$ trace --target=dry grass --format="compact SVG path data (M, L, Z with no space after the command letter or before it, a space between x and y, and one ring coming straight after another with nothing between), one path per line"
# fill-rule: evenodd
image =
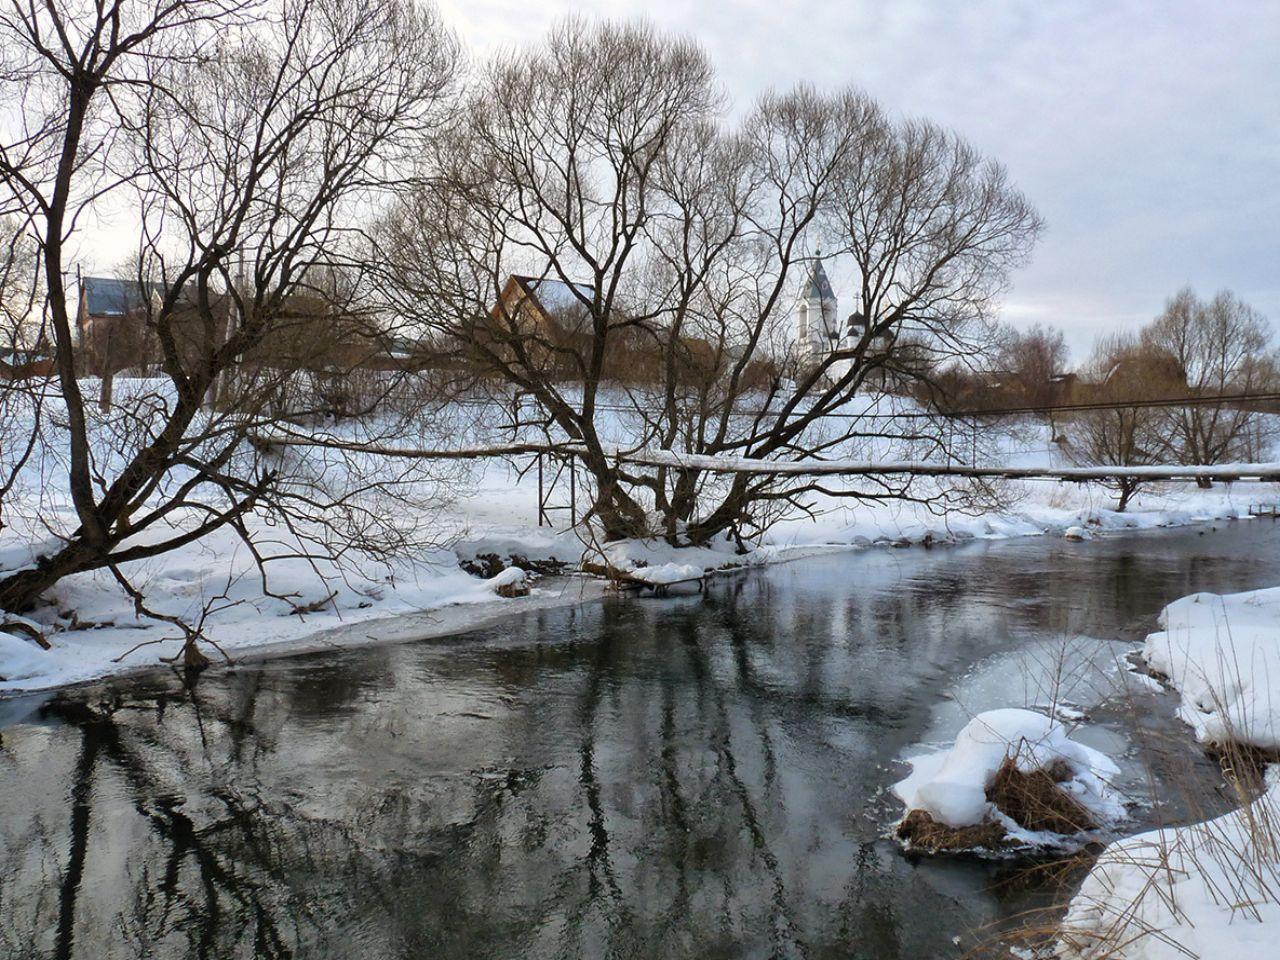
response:
M1280 757L1240 743L1230 729L1224 741L1204 748L1218 762L1222 780L1206 789L1203 771L1189 761L1172 766L1161 733L1147 725L1131 693L1121 706L1132 713L1131 731L1144 731L1147 737L1136 744L1155 805L1152 841L1108 848L1104 862L1122 873L1142 875L1138 888L1118 889L1104 871L1091 897L1080 892L1081 858L1060 862L1066 879L1052 905L1034 910L975 932L979 944L964 955L969 958L1010 958L1012 946L1020 949L1019 956L1054 957L1063 960L1112 960L1147 955L1147 948L1157 948L1161 955L1201 960L1230 955L1231 945L1223 943L1221 953L1196 952L1167 931L1172 926L1191 922L1180 888L1191 882L1213 904L1229 913L1232 923L1259 922L1280 900L1280 812L1273 793L1265 792L1265 767ZM1090 922L1069 926L1063 923L1071 906ZM1029 882L1044 882L1041 863L1028 869ZM1170 805L1179 811L1174 823L1165 820L1164 813ZM1206 705L1226 718L1227 704L1215 703ZM1018 805L1017 795L1002 799L1002 809ZM1038 804L1047 793L1037 787L1029 798ZM1040 811L1050 823L1055 811ZM1095 854L1084 856L1085 863L1097 862ZM1224 811L1235 810L1234 817L1224 818ZM1224 644L1230 659L1229 634ZM1064 825L1072 815L1063 810Z
M1027 772L1020 769L1015 755L1005 759L986 791L987 799L1024 829L1068 835L1094 829L1098 826L1091 814L1076 798L1063 790L1060 785L1071 778L1072 770L1064 760L1056 760L1047 767Z

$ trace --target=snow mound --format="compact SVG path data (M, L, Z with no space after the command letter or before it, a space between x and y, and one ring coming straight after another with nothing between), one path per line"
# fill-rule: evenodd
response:
M1164 608L1159 621L1163 629L1147 636L1142 655L1152 669L1167 677L1183 698L1178 715L1193 728L1199 741L1217 744L1235 743L1280 751L1280 587L1228 595L1198 593L1178 599Z
M642 567L632 570L629 575L633 578L654 585L663 585L702 578L705 572L703 568L693 564L682 564L670 562L654 567Z
M1280 865L1276 831L1280 809L1280 778L1272 767L1267 792L1244 808L1200 824L1150 831L1108 845L1071 902L1060 931L1056 955L1067 960L1180 960L1229 956L1234 960L1269 960L1277 955L1276 937L1280 927L1280 898L1277 893Z
M0 679L7 681L23 680L38 677L50 672L53 665L48 654L29 641L8 632L0 632Z
M643 567L656 568L667 564L696 565L700 571L728 566L752 565L763 561L764 557L757 557L754 553L738 554L732 544L722 538L706 546L674 546L660 540L633 539L616 541L605 546L603 552L608 565L616 569L631 572Z
M1058 837L1022 827L988 799L988 791L1007 761L1011 761L1021 773L1055 770L1058 788L1077 802L1100 824L1112 823L1125 816L1123 803L1107 784L1120 771L1107 755L1070 739L1064 726L1043 714L1021 709L998 709L979 714L964 727L949 750L910 758L913 773L892 788L910 811L922 810L938 823L954 829L992 823L1002 826L1009 841L1037 846L1058 845Z
M1068 540L1077 541L1082 541L1094 539L1094 534L1088 529L1079 525L1074 525L1067 528L1064 532L1064 538Z
M505 569L485 582L496 591L499 588L524 584L527 576L526 572L518 567L513 566Z

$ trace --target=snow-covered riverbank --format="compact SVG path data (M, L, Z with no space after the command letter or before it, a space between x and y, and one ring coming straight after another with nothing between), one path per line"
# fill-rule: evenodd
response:
M1269 766L1261 793L1225 815L1185 826L1159 828L1108 845L1072 901L1060 935L1059 956L1073 960L1160 960L1229 957L1233 960L1264 960L1275 956L1280 929L1280 766ZM1148 636L1142 651L1145 662L1180 693L1182 704L1179 714L1200 741L1230 755L1242 749L1259 750L1272 759L1280 754L1280 587L1231 595L1193 594L1168 605L1160 615L1161 630Z
M420 548L414 556L368 556L346 549L337 563L291 530L246 517L259 557L249 551L243 538L226 529L154 559L123 564L122 569L153 613L199 627L203 636L235 658L254 651L291 649L322 632L464 606L502 608L511 602L497 597L491 576L506 565L567 572L587 564L683 571L773 562L879 544L910 545L1038 535L1060 536L1076 527L1095 534L1247 517L1251 502L1280 500L1276 485L1244 484L1201 490L1187 483L1152 484L1142 489L1124 514L1113 511L1114 495L1099 486L1016 480L1002 484L1002 508L981 512L937 512L925 503L909 501L858 501L818 493L805 499L808 512L795 511L775 524L751 553L742 556L728 541L697 549L673 549L664 544L620 543L603 551L570 522L567 508L550 514L557 528L538 527L538 481L528 464L494 460L458 466L448 485L452 499L436 501L430 514L403 517L407 525L428 529L437 546ZM180 631L172 624L144 615L108 570L69 576L52 589L30 623L53 647L42 651L20 626L11 628L0 644L0 693L51 687L158 664L178 650ZM74 530L78 521L61 488L62 455L52 449L31 463L11 495L6 525L0 528L0 573L22 569L57 548L56 532ZM1024 466L1058 462L1061 457L1046 427L1019 423L985 441L1001 463ZM567 477L547 487L551 506L569 508ZM174 511L169 522L176 530L196 516L191 509ZM129 542L171 534L162 524ZM585 483L578 483L578 515L585 509ZM107 463L114 454L105 444L95 454ZM327 468L353 470L353 464L339 460Z
M744 557L726 543L709 548L683 549L634 542L611 545L604 556L570 529L557 531L527 522L536 516L536 485L518 481L504 464L492 464L472 497L462 501L448 519L453 546L433 550L411 562L334 565L312 558L282 556L271 562L270 592L265 592L255 560L229 530L155 560L129 566L152 611L200 624L206 636L234 658L272 650L284 653L305 648L308 638L375 622L412 618L458 606L502 609L514 603L496 596L494 580L471 575L459 566L460 560L477 570L477 559L496 558L499 564L561 563L571 570L585 559L627 569L668 565L705 569L776 562L832 551L888 544L926 543L1061 534L1080 523L1097 532L1144 529L1247 516L1247 498L1228 490L1159 492L1123 515L1098 508L1087 488L1072 487L1004 514L934 516L918 505L835 507L811 520L784 520L765 545ZM49 688L157 665L177 651L181 635L174 626L140 615L108 572L69 576L54 592L53 603L32 614L32 626L44 634L53 649L41 650L21 631L12 629L0 636L0 693ZM8 529L0 540L0 565L13 564L31 548Z
M507 464L496 462L477 468L473 490L443 517L441 534L452 544L391 565L376 559L339 566L310 557L292 557L287 535L275 531L280 556L270 562L270 589L265 591L257 564L237 537L227 530L155 560L128 565L131 580L142 589L151 611L200 624L204 634L234 658L266 650L291 651L315 635L377 621L411 618L457 606L502 608L513 602L497 597L494 582L466 573L459 561L476 571L490 557L500 564L561 564L571 570L585 560L628 568L669 564L710 569L732 564L758 564L881 544L899 545L1042 535L1059 536L1076 525L1099 532L1146 529L1244 517L1259 488L1197 490L1185 485L1171 485L1142 494L1124 515L1106 509L1107 494L1088 486L1027 483L1008 510L980 515L954 514L936 516L920 504L820 504L814 516L787 518L772 530L767 543L746 556L736 555L729 542L695 550L636 543L611 544L605 556L562 521L560 530L536 526L537 487L531 476L520 478ZM41 650L21 631L10 630L0 644L0 693L52 687L157 665L180 647L178 629L140 614L107 571L67 577L53 592L51 604L33 613L33 626L45 635L53 649ZM33 540L14 525L0 533L0 567L15 568L31 554Z

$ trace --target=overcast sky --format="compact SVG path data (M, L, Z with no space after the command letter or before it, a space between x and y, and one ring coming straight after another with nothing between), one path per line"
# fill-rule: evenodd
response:
M822 87L858 85L896 114L926 117L950 126L1005 165L1048 222L1031 266L1017 274L1003 315L1020 325L1042 320L1064 326L1077 361L1084 358L1096 333L1141 323L1158 312L1167 296L1188 282L1204 293L1229 286L1280 326L1280 0L1124 1L1110 0L799 0L721 0L706 4L688 0L443 0L444 16L477 55L538 37L553 21L573 11L591 18L645 16L662 28L695 36L709 52L737 109L743 109L761 90L807 81ZM831 277L845 308L847 280Z

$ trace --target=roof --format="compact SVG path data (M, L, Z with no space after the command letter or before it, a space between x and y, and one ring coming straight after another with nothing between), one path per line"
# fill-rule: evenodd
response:
M88 313L92 316L122 316L144 306L150 294L163 297L165 290L164 284L156 283L142 284L135 280L85 276L81 281Z
M810 299L815 298L822 300L836 300L835 296L828 278L820 260L816 260L805 290L805 297Z
M537 301L546 314L562 314L568 311L582 309L584 297L589 303L594 297L594 288L589 285L575 282L571 285L558 279L546 278L537 278L515 275L514 279L522 285Z

